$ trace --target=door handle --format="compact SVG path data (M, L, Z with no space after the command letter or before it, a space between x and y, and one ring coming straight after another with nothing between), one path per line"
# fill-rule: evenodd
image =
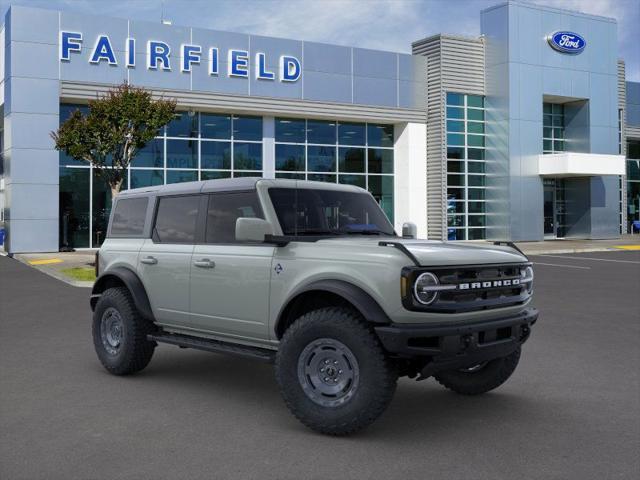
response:
M197 267L204 268L214 268L216 263L207 258L196 261L194 261L194 265Z
M158 263L158 261L155 257L151 256L149 256L142 258L140 261L141 263L149 265L153 265Z

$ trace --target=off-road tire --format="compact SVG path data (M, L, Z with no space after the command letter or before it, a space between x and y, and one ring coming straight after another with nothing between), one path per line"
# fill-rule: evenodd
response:
M126 375L138 372L147 366L153 355L156 343L147 339L147 334L152 333L155 328L151 322L140 315L128 290L123 287L109 288L103 293L96 304L93 316L92 329L93 341L96 352L103 366L111 373L115 375ZM101 328L104 314L109 309L115 309L121 318L122 330L121 342L115 354L109 352L103 342Z
M287 329L282 338L276 358L275 371L276 379L285 402L290 411L306 426L318 432L335 436L351 434L366 427L376 420L388 406L395 392L398 375L393 365L388 359L375 334L358 313L346 308L330 307L312 311L301 316ZM299 360L305 349L320 339L334 340L347 347L356 359L358 371L358 383L351 396L342 404L335 406L323 406L313 402L303 388L303 382L298 376Z
M460 370L441 372L433 376L442 385L448 389L460 394L467 395L477 395L485 393L498 387L508 380L518 365L521 353L520 348L507 356L492 360L477 371L468 372Z

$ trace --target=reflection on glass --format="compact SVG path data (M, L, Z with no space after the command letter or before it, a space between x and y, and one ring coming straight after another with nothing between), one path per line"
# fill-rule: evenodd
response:
M309 171L324 172L335 172L336 168L336 151L335 147L323 146L308 146L307 151L307 157L308 169Z
M231 116L222 114L221 115L208 113L201 113L201 120L200 118L201 126L201 137L209 139L231 139Z
M197 140L167 140L167 168L198 168L197 156L198 154L197 144Z
M196 171L168 170L166 174L167 176L167 184L175 183L179 183L193 181L197 181L198 175Z
M164 182L163 170L142 170L130 169L131 180L130 181L132 190L134 188L146 187L158 185L162 185Z
M305 143L305 120L298 119L276 118L275 121L275 141L278 142L301 143Z
M93 169L93 186L92 205L93 209L92 214L92 246L95 248L100 246L104 240L108 225L109 216L111 211L112 201L111 189L107 183L106 178L100 175L98 169ZM126 191L127 181L126 175L121 188Z
M79 248L89 248L89 202L90 168L60 168L59 199L59 241L60 247Z
M262 141L262 117L256 116L233 116L233 131L234 139L237 140Z
M231 174L231 172L227 171L203 171L205 170L201 171L201 180L209 180L225 178L230 178Z
M370 192L378 202L385 213L390 222L393 223L394 215L394 193L393 176L384 176L370 175L368 182L368 188Z
M459 93L447 92L446 97L446 101L447 105L460 105L460 106L464 105L464 95Z
M262 143L235 143L234 145L234 170L262 170Z
M365 173L365 148L347 148L341 147L339 150L339 171L342 172Z
M305 174L287 173L276 173L276 178L290 179L301 180L305 180Z
M340 122L338 126L338 143L344 145L365 145L366 142L365 137L365 124L361 123Z
M307 120L307 143L324 144L336 144L337 135L336 132L336 123L331 121L311 120Z
M305 171L305 149L304 145L275 144L275 168L279 171Z
M385 124L367 124L367 142L368 146L379 147L394 147L394 126L391 124L383 125Z
M368 149L368 169L369 173L379 173L392 174L394 171L394 154L393 150L381 149Z
M193 112L177 112L174 114L174 118L166 127L168 137L178 137L193 138L198 136L198 114Z
M131 163L131 167L147 167L162 168L164 165L164 139L152 139L141 149L137 153L134 157Z
M336 183L336 175L318 174L309 174L308 176L308 180L313 181L327 182L332 183Z
M231 142L225 142L201 141L201 168L206 169L231 169Z
M354 185L362 188L366 188L366 177L363 175L339 175L339 184L345 184Z

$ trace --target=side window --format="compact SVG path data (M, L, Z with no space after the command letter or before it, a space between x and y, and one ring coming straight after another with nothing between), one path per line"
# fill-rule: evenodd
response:
M153 238L155 242L166 243L195 243L196 225L200 195L184 195L186 196L164 197L160 197L157 211L155 225L153 233Z
M140 198L126 198L117 201L113 216L110 235L115 236L138 236L142 235L144 228L148 201L148 197L142 197Z
M213 194L209 197L206 231L206 243L236 243L235 232L236 220L241 217L264 218L256 192L240 192Z

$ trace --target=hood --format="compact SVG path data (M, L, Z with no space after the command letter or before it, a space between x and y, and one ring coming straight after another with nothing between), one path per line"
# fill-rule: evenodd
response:
M527 258L511 247L503 245L495 245L488 243L466 244L437 241L420 240L372 236L360 237L341 237L333 239L322 240L322 242L330 242L336 244L343 244L351 248L360 246L365 247L372 247L377 246L379 242L384 241L402 244L416 257L421 266L461 265L513 263L518 262L526 262ZM380 248L393 248L389 246Z

